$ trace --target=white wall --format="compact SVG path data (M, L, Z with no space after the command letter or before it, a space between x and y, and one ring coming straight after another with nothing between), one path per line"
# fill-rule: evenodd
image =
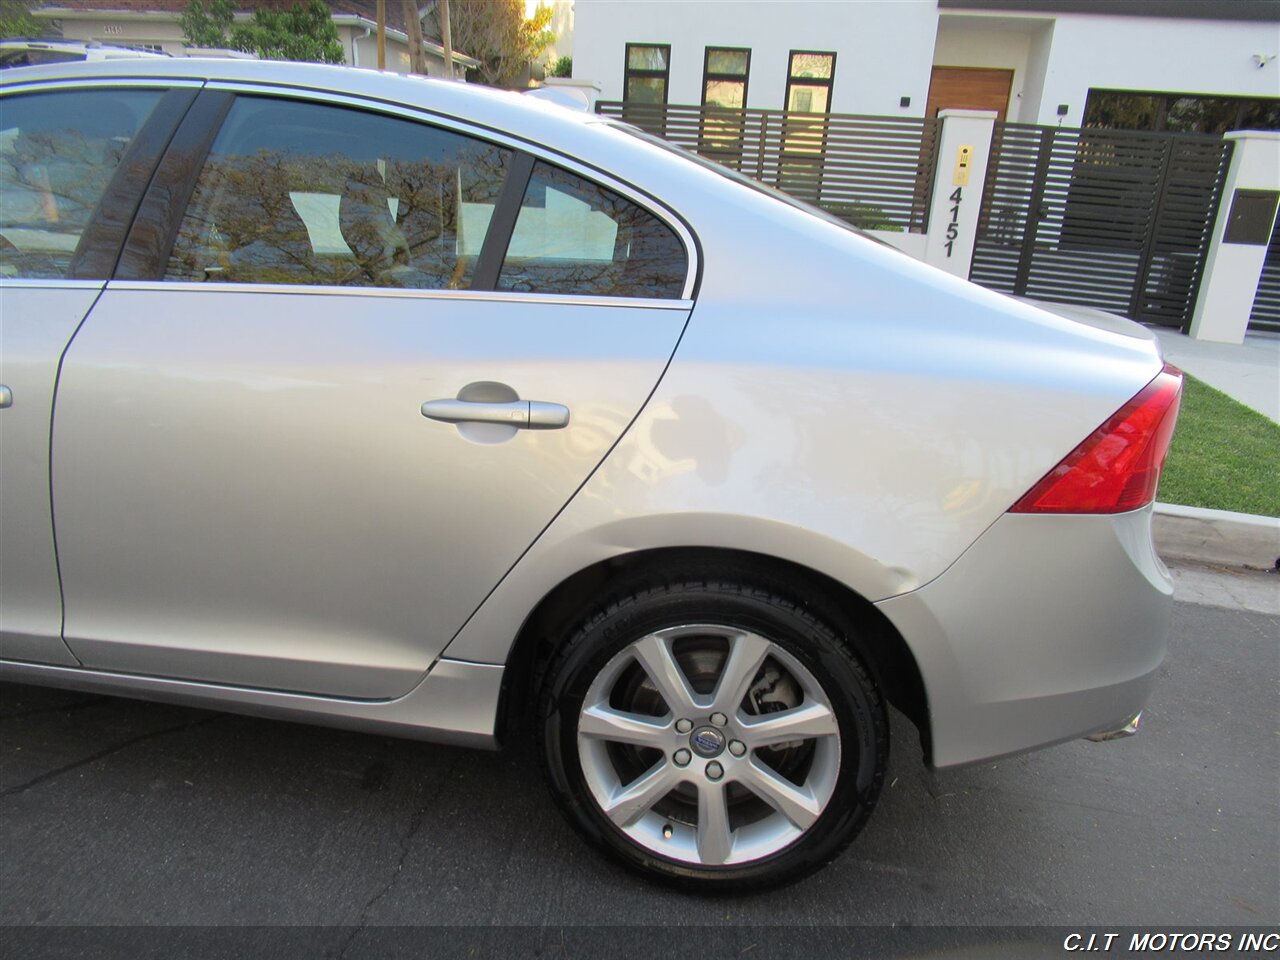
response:
M1065 14L1057 17L1041 95L1035 123L1057 124L1056 106L1067 103L1069 111L1063 120L1064 126L1080 126L1089 87L1246 96L1280 96L1280 59L1259 70L1250 59L1255 52L1270 56L1280 53L1280 27L1273 23Z
M1045 79L1056 28L1056 21L1051 19L1037 30L1030 44L1028 54L1028 67L1023 87L1017 118L1018 122L1031 123L1037 122L1042 101Z
M344 50L347 64L367 68L377 69L377 44L375 32L356 26L339 26L338 31ZM386 70L406 75L410 69L409 46L389 35L386 40ZM428 76L439 77L444 75L444 59L428 50L424 56ZM464 71L460 65L455 75L461 77Z
M790 49L837 51L831 110L835 112L921 116L927 95L938 16L935 0L866 0L854 3L766 0L749 2L576 0L573 51L575 77L601 81L603 99L622 99L625 43L671 43L671 71L668 99L671 103L700 103L705 46L752 47L747 105L780 110L783 105ZM901 96L912 97L909 109L898 106Z
M542 56L541 60L549 66L562 56L571 55L573 51L575 27L574 0L525 0L525 18L531 17L539 6L551 7L552 15L548 28L555 38Z
M103 43L130 46L145 44L159 44L164 52L177 56L185 55L184 35L175 18L167 20L136 18L123 19L105 16L101 19L62 19L62 37L71 40L96 40Z
M348 26L338 27L338 32L343 45L347 63L364 68L377 68L377 47L376 36L371 33L367 36L365 29ZM407 45L395 43L389 36L386 43L386 69L398 73L409 73L409 54Z

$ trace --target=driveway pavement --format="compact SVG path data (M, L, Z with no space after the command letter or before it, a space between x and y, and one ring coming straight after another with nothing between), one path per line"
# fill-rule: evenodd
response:
M0 923L24 925L322 925L301 933L312 956L393 955L384 925L485 925L447 935L460 956L479 956L474 938L527 948L527 955L572 957L587 924L641 925L618 942L693 957L749 955L757 928L795 927L794 943L818 943L812 955L851 956L814 932L827 924L907 926L928 945L984 936L932 925L1062 925L1070 928L1280 923L1280 618L1267 614L1178 603L1164 676L1137 737L1104 745L1076 742L1001 762L936 774L925 772L910 725L897 716L893 761L879 809L849 853L821 873L788 889L743 899L695 899L634 879L582 845L554 809L528 750L483 753L181 708L13 685L0 686ZM86 955L140 955L136 926L104 931L12 931L10 955ZM689 924L712 925L710 936L675 935ZM967 957L999 955L989 944ZM528 931L496 930L490 925L525 925Z

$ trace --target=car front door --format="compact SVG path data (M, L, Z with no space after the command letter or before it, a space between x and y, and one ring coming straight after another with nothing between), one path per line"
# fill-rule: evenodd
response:
M580 486L644 405L671 355L690 311L688 241L613 184L605 186L465 129L347 102L206 91L177 136L134 225L118 279L111 282L68 351L63 367L53 439L55 496L68 644L87 667L349 698L384 699L409 691L463 623ZM189 164L207 152L180 224L163 225Z
M86 88L65 84L50 84L34 87L20 86L0 100L0 659L73 665L77 662L61 638L62 610L50 495L50 429L59 362L69 341L100 293L118 255L128 221L159 151L154 145L170 134L195 92L138 87Z

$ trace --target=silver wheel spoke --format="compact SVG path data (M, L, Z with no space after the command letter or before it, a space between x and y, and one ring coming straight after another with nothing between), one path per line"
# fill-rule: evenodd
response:
M690 713L695 709L695 695L682 669L675 659L667 641L658 635L650 635L633 644L631 648L637 661L653 683L673 714Z
M732 849L732 840L724 784L704 782L698 784L698 803L697 848L700 860L706 864L722 864L727 861Z
M816 820L821 812L821 804L808 788L798 787L756 760L752 760L749 767L740 773L737 780L780 813L800 830L808 829Z
M830 708L818 702L809 702L787 710L759 716L740 716L741 738L752 749L764 747L784 742L836 735L838 731L836 720Z
M715 692L713 708L731 717L736 714L754 679L769 653L772 644L767 640L752 633L740 633L730 638L730 648L720 675Z
M621 827L628 827L666 795L676 785L668 760L664 757L632 783L619 787L603 806L605 814Z
M842 734L827 693L797 655L745 625L694 621L677 622L632 640L605 663L589 685L577 715L576 741L582 774L595 806L635 846L685 864L713 867L756 862L785 848L815 825L831 799L840 771ZM757 677L767 677L769 713L755 714L748 698ZM696 792L696 821L682 802L668 809L678 790ZM786 765L772 767L757 750L786 747ZM637 775L650 750L661 752L661 759ZM737 823L738 799L747 800L742 823ZM729 808L731 783L736 806Z
M606 703L599 703L583 710L579 720L578 734L608 741L662 749L666 748L671 724L669 719L650 717L614 709Z

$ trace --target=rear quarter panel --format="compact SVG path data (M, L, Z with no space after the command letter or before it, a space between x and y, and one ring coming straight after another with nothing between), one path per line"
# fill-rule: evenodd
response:
M977 287L687 163L672 163L661 149L642 144L618 153L635 168L620 173L641 177L645 151L663 174L663 199L688 219L701 243L704 267L693 316L667 373L642 414L594 475L448 648L448 656L500 663L527 612L562 579L591 563L625 552L667 546L705 546L752 550L800 563L842 581L873 603L914 590L938 577L1032 485L1157 373L1162 366L1155 343L1137 326L1109 329L1082 324Z

